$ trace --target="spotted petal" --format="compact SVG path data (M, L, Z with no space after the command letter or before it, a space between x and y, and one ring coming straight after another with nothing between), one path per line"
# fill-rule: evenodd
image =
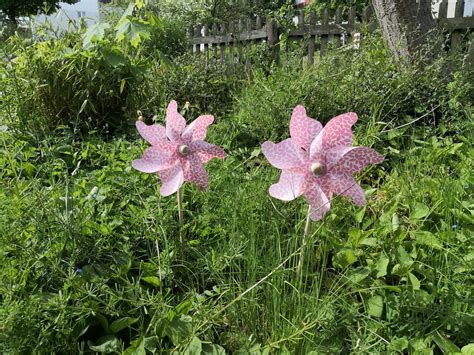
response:
M384 159L384 157L373 149L365 147L351 147L349 148L344 148L342 149L340 158L335 162L334 167L331 171L335 173L342 173L351 174L356 173L360 171L370 164L377 164L381 163Z
M323 148L326 150L337 147L344 146L352 146L352 132L351 128L356 122L358 118L356 113L350 112L338 116L333 118L327 123L323 130L323 134L322 138L323 144Z
M162 126L158 124L148 125L141 121L136 121L136 127L140 135L148 142L152 145L157 145L163 140L167 140L166 135L166 129Z
M185 128L182 134L182 139L190 139L193 141L199 140L203 140L206 138L208 126L214 122L214 117L211 115L204 115L197 118L189 125Z
M304 153L303 151L292 138L290 138L276 144L272 142L267 141L262 144L262 151L265 156L270 163L277 168L282 169L291 169L299 167L303 164L304 157Z
M202 163L197 155L192 154L183 160L183 166L184 180L195 184L202 189L206 189L208 185L208 175Z
M329 200L322 190L318 184L314 184L307 189L304 195L308 202L310 206L310 218L313 220L320 220L330 209L330 204Z
M146 149L141 159L137 159L132 162L132 167L139 171L146 173L153 173L169 168L171 164L171 154L165 151L160 150L156 147L151 147Z
M162 181L162 185L160 190L160 194L165 197L170 195L174 193L182 186L183 182L183 170L179 161L169 168L160 172L160 177Z
M278 183L272 185L269 190L269 194L273 197L285 201L289 201L293 200L298 197L303 193L305 178L303 173L288 171L290 170L283 170L281 174L280 179Z
M227 155L224 150L220 147L213 145L201 140L198 140L190 143L190 148L192 152L198 156L202 163L206 163L214 158L226 159Z
M321 182L322 186L336 194L348 197L352 199L353 203L360 206L364 206L366 202L365 194L363 190L357 182L351 175L345 174L340 174L330 173L321 178Z
M300 147L304 149L308 151L312 142L316 137L322 129L322 124L316 120L311 118L306 115L306 111L304 107L298 104L293 111L290 123L290 133L292 138L298 143Z
M184 118L179 113L177 109L177 102L173 99L169 104L167 109L166 120L166 134L170 140L174 142L179 139L180 136L186 126L186 122Z

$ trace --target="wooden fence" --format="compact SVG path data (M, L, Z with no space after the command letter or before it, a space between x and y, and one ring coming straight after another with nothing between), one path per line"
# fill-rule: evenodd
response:
M226 24L196 26L188 31L193 47L193 53L208 58L212 56L222 62L241 63L249 64L245 54L252 46L258 43L267 43L271 49L273 60L278 63L280 58L280 41L281 29L278 23L270 18L264 19L257 16ZM304 51L309 65L314 63L315 55L323 56L327 53L329 46L339 47L347 45L357 46L357 41L353 44L354 34L361 32L363 28L367 29L371 32L377 28L378 24L372 7L368 6L361 13L357 13L354 7L346 11L336 10L332 17L327 9L318 14L314 12L305 15L302 11L295 14L297 25L286 33L289 41L305 39L301 43L306 47ZM472 39L472 32L474 28L474 17L463 17L464 5L464 0L460 0L456 2L454 18L447 18L448 0L443 0L440 6L438 14L438 22L449 35L449 49L458 48L462 41L464 35L469 34L471 42L466 61L474 64L474 45Z

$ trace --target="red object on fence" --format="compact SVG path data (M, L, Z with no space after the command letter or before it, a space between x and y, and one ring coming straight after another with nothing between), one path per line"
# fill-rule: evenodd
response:
M300 8L302 8L309 4L310 2L310 0L295 0L295 5Z

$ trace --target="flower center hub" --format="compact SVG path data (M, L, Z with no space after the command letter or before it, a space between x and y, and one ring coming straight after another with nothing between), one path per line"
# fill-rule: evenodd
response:
M187 156L191 153L189 146L185 145L180 145L178 149L179 156L180 155L184 157Z
M316 162L311 165L310 170L314 176L320 176L325 175L327 171L326 166L326 165L319 162Z

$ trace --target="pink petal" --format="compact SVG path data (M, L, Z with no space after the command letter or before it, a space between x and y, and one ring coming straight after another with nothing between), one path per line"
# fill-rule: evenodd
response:
M211 115L203 115L194 120L191 124L186 127L182 134L182 138L185 139L191 138L192 141L199 140L203 140L206 138L208 126L214 122L214 117Z
M146 149L141 159L134 160L132 163L132 167L139 171L147 173L153 173L169 168L172 163L171 160L171 154L165 151L160 150L156 147L151 147Z
M310 218L313 220L318 220L322 219L325 214L330 210L330 204L329 200L322 190L318 184L314 184L308 188L304 194L311 208L310 213Z
M186 126L186 122L184 118L179 113L177 109L177 102L173 99L169 104L167 109L166 122L166 133L169 139L174 142L179 138Z
M222 148L217 146L213 145L201 140L198 140L191 143L190 146L191 151L198 156L202 163L206 163L213 158L217 158L224 159L228 156L227 155Z
M158 124L148 125L141 121L136 121L136 127L140 135L148 142L152 145L160 144L158 143L163 140L167 140L166 135L166 131L164 127Z
M329 173L321 178L321 184L325 190L327 189L339 195L345 196L351 198L354 204L361 206L365 206L366 202L365 194L363 190L357 182L351 175L345 174L339 174Z
M322 129L322 124L316 120L311 118L306 115L306 111L304 107L298 104L293 111L290 123L290 133L292 138L296 140L300 147L308 150L312 142Z
M270 163L277 168L282 169L291 169L299 167L303 164L304 156L304 151L300 148L298 146L294 139L290 138L277 144L267 141L262 144L262 151L265 156Z
M160 194L165 197L170 195L174 193L182 186L183 182L183 172L180 161L175 164L166 170L159 171L159 173L162 181L162 185L160 190Z
M208 185L208 175L202 163L197 155L192 154L183 160L183 164L184 180L195 184L202 189L206 189Z
M351 127L356 123L357 119L357 113L349 112L335 117L329 121L323 129L322 144L323 142L323 149L326 150L337 147L344 146L348 147L352 145L352 132Z
M350 148L344 148L341 156L337 160L334 165L335 165L331 172L338 173L342 173L351 174L356 173L360 171L370 164L378 164L384 161L384 157L380 154L371 148L365 147L352 147Z
M269 190L269 194L273 197L285 201L289 201L293 200L298 197L302 194L305 182L305 178L304 174L287 170L283 170L278 183L272 185Z

